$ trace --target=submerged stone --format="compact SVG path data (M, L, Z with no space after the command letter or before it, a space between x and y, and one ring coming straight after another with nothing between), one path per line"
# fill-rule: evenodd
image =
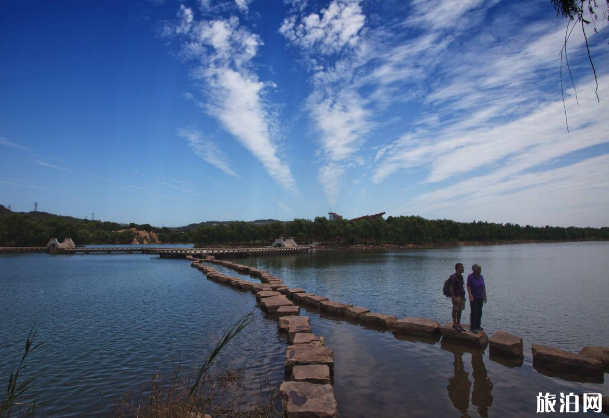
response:
M483 331L478 331L475 334L469 330L465 332L460 332L452 328L453 322L442 325L440 328L442 339L453 343L467 345L476 348L484 349L488 344L488 335ZM464 328L469 329L469 325L462 325Z
M292 371L291 380L296 381L302 381L311 383L322 384L331 384L330 373L330 368L326 365L298 365L293 367Z
M396 317L391 315L378 313L367 313L358 316L357 319L362 323L366 325L380 328L385 329L389 329L397 319Z
M282 306L293 306L293 303L286 298L286 297L282 295L280 296L274 296L266 298L261 299L261 305L267 312L274 313Z
M295 316L299 315L300 309L298 306L294 305L287 305L283 306L280 306L277 311L277 315L282 316Z
M283 413L285 418L338 418L338 410L332 386L328 384L316 384L305 382L288 381L281 384L280 389Z
M601 361L605 370L609 371L609 347L593 346L585 346L579 353L580 355Z
M355 319L359 316L370 312L370 310L366 308L358 306L353 306L349 307L345 307L343 310L344 315L349 318L354 319Z
M500 356L515 358L523 358L523 341L521 337L502 331L498 331L493 334L489 340L489 348L490 354Z
M331 374L334 367L334 359L333 352L329 347L306 344L302 344L300 345L290 345L286 351L285 366L286 375L290 377L293 366L300 365L324 364L329 367Z
M345 308L353 306L350 304L346 304L338 302L328 301L322 301L319 305L320 311L328 313L337 316L343 316Z
M399 334L423 337L432 337L440 334L440 324L436 321L424 318L408 317L395 321L392 326L392 329L395 334Z
M582 355L554 348L536 344L533 344L532 347L534 367L543 369L557 375L566 375L581 378L584 380L602 381L604 372L602 362Z

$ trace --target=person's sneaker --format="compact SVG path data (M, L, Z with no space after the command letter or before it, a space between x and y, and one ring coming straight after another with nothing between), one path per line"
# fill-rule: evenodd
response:
M465 328L459 325L458 327L460 331L465 332L467 331Z
M459 332L461 332L461 330L459 326L455 325L453 325L452 328Z
M485 330L481 327L478 327L477 330L481 331Z
M475 329L471 329L471 332L475 334L477 334L477 330Z

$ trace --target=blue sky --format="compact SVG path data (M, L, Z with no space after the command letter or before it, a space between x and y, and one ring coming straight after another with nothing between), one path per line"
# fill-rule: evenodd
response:
M558 17L549 1L308 0L88 1L8 1L0 2L0 203L19 211L30 211L37 200L41 211L115 221L175 226L208 220L313 218L333 210L348 218L384 211L389 215L409 215L465 221L480 220L539 225L609 226L609 55L607 23L599 22L599 33L588 32L598 76L599 104L581 30L573 30L567 49L576 91L563 67L567 131L560 84L560 54L567 21Z

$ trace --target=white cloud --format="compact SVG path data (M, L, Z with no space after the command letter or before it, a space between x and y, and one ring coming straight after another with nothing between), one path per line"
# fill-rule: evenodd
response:
M35 162L40 165L42 166L51 168L63 171L75 171L72 169L68 168L40 161L36 160Z
M293 211L285 202L277 198L274 198L275 204L283 211L291 214Z
M345 47L355 47L359 42L360 32L364 26L365 18L360 5L361 0L333 0L327 8L321 10L319 14L313 13L300 19L295 16L287 17L280 28L280 33L293 43L307 50L315 49L315 52L320 52L324 54L332 54L338 52Z
M224 154L212 141L204 139L202 133L196 129L186 128L182 128L177 131L179 136L187 140L189 146L195 154L208 163L220 169L231 176L239 178L239 175L232 170Z
M0 145L23 150L24 151L31 151L30 147L23 146L13 142L3 137L0 137Z
M261 82L254 71L251 61L256 55L259 48L263 43L259 36L240 26L239 19L233 16L228 19L203 20L190 22L189 14L181 11L176 28L190 27L186 33L181 33L175 30L171 33L183 36L182 50L185 57L196 60L197 64L195 74L204 84L209 99L207 110L221 122L222 126L259 160L272 178L286 189L297 192L296 183L287 164L279 158L277 145L271 136L270 126L274 121L264 100L265 89L273 84Z
M312 72L311 80L313 91L307 100L307 108L320 134L320 145L321 165L318 178L331 205L336 204L346 169L359 159L355 156L364 140L363 136L370 130L366 102L353 86L353 71L360 63L361 51L365 48L361 36L365 29L366 18L361 7L361 0L333 0L328 6L317 13L301 14L305 7L295 8L301 12L284 19L279 32L293 44L300 48L307 60L309 68Z
M242 11L247 11L248 9L248 3L249 3L253 0L235 0L235 2L238 8Z

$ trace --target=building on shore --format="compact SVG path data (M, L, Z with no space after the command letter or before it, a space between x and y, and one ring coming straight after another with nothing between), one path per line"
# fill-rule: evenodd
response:
M274 241L272 245L272 247L291 248L297 248L298 246L294 240L293 238L284 239L284 237L280 237Z
M340 215L334 212L329 212L328 215L329 215L328 217L329 221L339 221L343 219L344 218Z
M65 238L63 242L61 243L55 238L51 238L47 244L47 251L50 252L55 252L59 250L66 249L73 249L77 247L71 238Z

